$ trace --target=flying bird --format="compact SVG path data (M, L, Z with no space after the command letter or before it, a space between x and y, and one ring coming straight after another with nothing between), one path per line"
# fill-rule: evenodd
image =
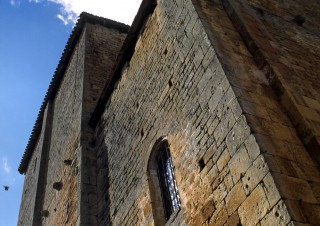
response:
M8 191L10 187L8 186L3 186L5 191Z

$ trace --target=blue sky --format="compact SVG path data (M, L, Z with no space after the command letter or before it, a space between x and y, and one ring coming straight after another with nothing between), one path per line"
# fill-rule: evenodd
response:
M0 210L0 226L10 226L17 225L18 216L23 186L24 176L20 175L17 170L45 94L73 27L77 15L84 10L90 13L130 24L142 0L15 0L0 0L0 7L0 111ZM3 185L11 186L8 192L4 190Z

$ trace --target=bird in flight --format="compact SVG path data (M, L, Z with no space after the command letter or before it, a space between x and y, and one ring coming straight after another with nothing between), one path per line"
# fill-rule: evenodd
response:
M8 191L10 187L8 186L3 186L5 191Z

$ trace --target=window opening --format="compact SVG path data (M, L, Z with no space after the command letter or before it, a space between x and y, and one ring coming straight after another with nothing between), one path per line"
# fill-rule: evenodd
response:
M174 168L169 148L167 143L166 142L164 149L165 150L160 150L158 153L157 159L158 171L158 177L161 190L164 208L166 216L166 220L168 220L173 212L180 206L180 200L179 193L177 188L176 181L174 173Z
M174 171L175 168L170 151L169 145L167 140L163 139L158 143L156 144L150 156L148 166L149 185L151 197L155 225L163 225L169 220L171 215L178 209L180 208L181 204L179 193L175 176Z

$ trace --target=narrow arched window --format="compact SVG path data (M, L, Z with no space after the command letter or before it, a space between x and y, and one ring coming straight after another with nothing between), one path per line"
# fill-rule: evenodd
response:
M174 166L170 150L168 141L166 139L162 139L155 144L155 145L150 156L148 164L148 178L152 204L153 213L154 217L155 225L163 225L169 220L172 213L179 209L181 204L180 199L179 193L175 176L174 171Z

